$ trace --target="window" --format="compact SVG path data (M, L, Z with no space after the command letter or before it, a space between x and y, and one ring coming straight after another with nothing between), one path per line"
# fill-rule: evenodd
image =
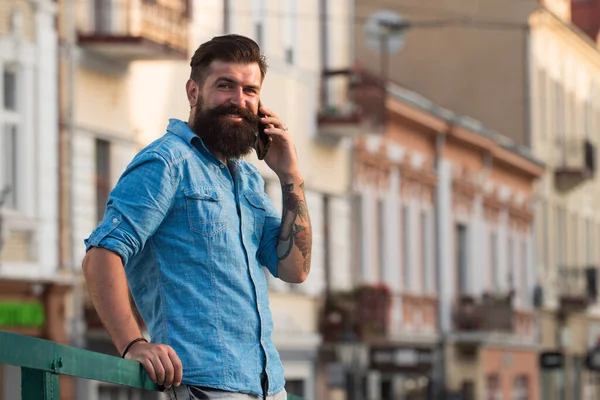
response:
M500 383L500 378L497 374L493 374L487 376L486 383L486 400L502 400L503 398Z
M283 44L285 61L289 64L294 64L295 58L296 37L297 25L297 0L281 0L280 3L283 15L281 19L281 26L283 37Z
M264 52L266 34L265 36L266 11L266 7L265 0L253 0L253 6L254 32L255 39L258 44L262 47Z
M17 75L15 71L7 70L3 74L3 83L4 101L3 105L5 110L12 111L17 111Z
M431 293L435 291L433 280L432 261L432 255L430 249L430 242L429 219L426 211L421 211L420 220L421 229L420 227L421 239L421 254L423 277L423 288L425 293Z
M385 221L386 217L385 212L385 202L383 198L379 198L377 201L377 216L376 216L378 224L377 223L378 249L379 273L379 278L380 282L384 282L386 278L386 270L385 239L386 235L385 228Z
M528 296L529 280L528 273L529 269L527 253L527 241L525 240L521 242L521 252L520 250L521 262L520 269L521 275L520 290L524 305L530 305L530 296Z
M403 253L404 251L403 267L404 277L403 275L404 285L404 289L408 290L412 289L412 285L411 268L412 266L410 262L411 256L410 242L409 238L410 232L410 217L409 208L406 204L403 207L402 225L403 227Z
M101 221L103 219L106 205L109 195L111 187L110 184L110 144L108 141L97 139L96 142L96 208L97 221Z
M566 261L566 231L565 210L557 206L556 213L556 241L555 245L556 253L556 261L559 267L565 267Z
M18 154L20 150L19 142L21 121L21 116L18 101L18 75L16 70L7 66L3 73L2 87L3 95L2 109L0 113L3 117L2 125L0 125L0 202L4 208L13 209L18 209L18 204L20 187L17 174L18 168Z
M508 281L510 289L516 289L516 283L517 277L515 273L516 271L515 265L514 248L514 242L512 237L509 237L508 240L507 258L508 276Z
M557 81L553 81L554 103L555 101L554 109L555 107L554 113L555 117L554 121L554 125L555 139L558 144L562 143L565 132L565 113L566 111L564 95L564 87Z
M592 220L588 218L585 222L585 236L584 240L585 246L585 262L586 266L592 265L594 259L592 241L593 237Z
M490 236L490 279L491 287L494 292L497 292L499 289L498 265L497 238L497 234L493 231Z
M456 224L456 263L458 274L458 293L468 293L468 256L467 227L463 224Z
M586 138L590 138L590 134L592 130L593 107L592 103L593 102L589 99L585 101L584 106L584 116L583 120L584 126L584 137Z
M17 171L17 130L16 125L10 124L5 124L3 135L1 142L2 146L2 153L3 163L2 168L3 172L2 181L2 186L0 189L0 202L2 202L2 206L8 209L15 209L17 206L18 182L16 170Z
M545 70L541 67L538 72L539 88L538 94L539 108L539 113L540 131L541 137L546 137L547 133L547 103L547 75Z
M519 375L514 378L513 391L512 396L512 400L529 400L529 378L525 375Z

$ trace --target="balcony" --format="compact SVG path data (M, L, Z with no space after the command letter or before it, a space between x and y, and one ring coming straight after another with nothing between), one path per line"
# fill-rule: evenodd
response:
M191 14L191 0L132 0L125 2L113 2L109 0L90 0L79 3L77 19L78 25L78 43L83 48L112 60L127 62L138 60L170 60L187 59L188 49L189 26Z
M564 145L563 160L560 166L555 169L555 183L558 190L563 192L568 191L593 177L595 173L596 155L596 147L587 139L579 138L567 139Z
M351 291L332 293L328 295L320 317L320 330L324 341L330 343L356 341L373 341L385 339L389 330L392 299L389 289L383 285L363 285Z
M509 293L503 294L485 294L480 298L476 298L472 296L461 296L455 307L452 315L457 344L464 348L474 349L489 338L496 337L500 337L509 339L516 335L515 324L515 319L516 313L512 303L512 294Z
M597 267L589 266L591 267L560 267L558 270L558 281L557 288L559 303L559 310L563 313L569 313L583 311L593 302L597 299Z
M470 296L464 296L460 298L454 312L454 326L457 331L509 332L513 332L513 321L514 309L512 305L512 299L510 295L485 295L478 301Z
M384 91L384 82L379 78L363 73L357 73L349 69L331 71L325 71L322 78L321 97L322 106L317 119L319 136L326 141L336 143L345 138L353 138L362 133L383 133L386 128L387 117L386 98Z

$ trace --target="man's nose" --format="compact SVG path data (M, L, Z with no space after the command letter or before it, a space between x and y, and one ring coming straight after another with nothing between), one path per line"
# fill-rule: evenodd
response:
M247 106L246 103L246 97L244 93L242 88L240 88L233 93L230 99L230 102L235 105L239 107L244 108Z

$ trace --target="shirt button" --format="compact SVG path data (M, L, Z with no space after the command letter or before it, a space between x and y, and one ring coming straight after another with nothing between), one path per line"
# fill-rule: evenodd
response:
M260 304L257 305L258 310L260 310Z
M222 163L219 167L222 169L225 167Z
M113 218L112 222L115 223L119 222L118 221L118 219L117 218Z

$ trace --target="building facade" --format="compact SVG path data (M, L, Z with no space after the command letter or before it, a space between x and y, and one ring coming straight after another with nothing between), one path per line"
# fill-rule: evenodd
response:
M0 6L0 127L0 329L51 340L61 343L68 343L64 306L64 299L73 283L70 275L59 262L59 215L58 200L59 184L58 175L59 155L57 151L59 143L57 112L56 108L58 40L55 22L57 7L53 0L3 2ZM13 383L20 381L20 369L4 365L0 367L0 399L12 399L20 396L20 386ZM71 392L72 386L67 378L60 381L65 389L65 398Z
M457 115L406 89L389 84L387 101L387 128L383 135L366 135L355 142L353 165L353 215L355 219L352 274L354 286L360 288L351 293L331 293L323 330L325 339L331 343L330 381L341 368L347 370L349 381L341 382L351 400L356 392L373 399L391 399L396 398L429 399L442 383L449 394L461 395L468 399L499 398L520 398L539 399L537 315L532 301L535 283L533 220L534 183L544 169L525 149L469 118ZM352 321L351 315L358 315L361 321ZM380 316L375 310L387 308ZM377 303L382 296L388 300Z
M594 38L586 36L585 31L593 37L592 14L581 31L569 22L582 24L581 17L575 10L582 5L558 2L548 11L542 10L531 16L532 36L531 40L532 128L532 151L544 159L548 167L537 188L538 197L536 215L538 272L543 289L541 342L545 351L558 352L564 356L564 365L559 369L543 371L543 399L594 399L600 396L596 373L587 368L585 361L588 354L598 343L598 324L600 316L597 301L597 271L600 255L595 246L600 236L600 216L596 203L600 183L596 171L600 123L600 55Z

